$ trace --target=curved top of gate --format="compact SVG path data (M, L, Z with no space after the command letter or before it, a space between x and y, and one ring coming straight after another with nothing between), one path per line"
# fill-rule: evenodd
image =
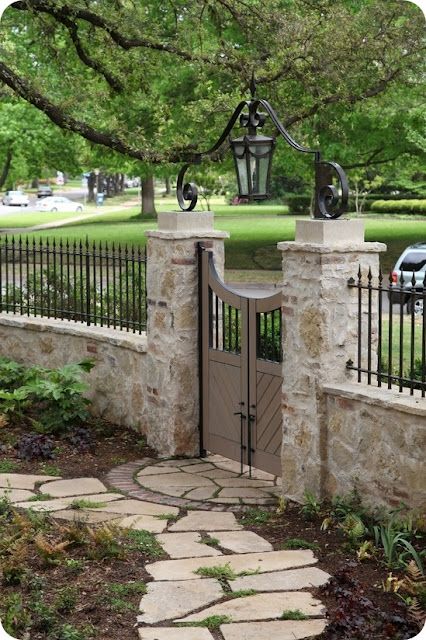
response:
M204 249L202 253L207 255L209 275L208 282L210 287L222 300L235 308L239 309L241 305L241 298L255 300L256 304L256 312L261 313L275 310L281 307L282 303L282 290L270 296L257 298L257 296L243 295L222 281L216 269L213 252Z

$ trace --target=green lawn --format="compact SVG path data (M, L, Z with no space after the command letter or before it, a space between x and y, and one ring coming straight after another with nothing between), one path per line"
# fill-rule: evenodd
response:
M279 270L281 266L281 257L276 248L277 241L294 240L295 222L296 216L278 215L285 211L283 207L266 205L260 206L232 206L223 204L223 199L213 203L217 219L216 228L229 232L231 237L226 242L227 257L226 262L227 269L238 270ZM70 224L63 228L33 233L37 237L66 237L70 239L82 239L109 241L141 245L146 243L145 231L156 227L156 220L142 220L139 216L139 206L115 210L111 205L101 218L92 219L76 224ZM404 216L369 216L364 216L366 228L366 240L383 242L388 245L388 250L381 258L383 270L389 273L404 248L417 241L426 241L426 218L416 218ZM169 210L176 209L175 199L158 199L157 210ZM43 214L42 221L50 221L52 215L58 219L58 214ZM24 226L26 214L21 214L19 227ZM31 217L30 225L41 221ZM65 218L71 214L62 214ZM339 224L331 221L330 224Z
M6 231L12 229L26 228L59 220L64 220L81 215L85 215L77 212L58 212L54 213L50 212L27 212L19 214L13 213L4 215L0 217L0 231ZM96 212L96 209L94 208L84 210L87 214Z

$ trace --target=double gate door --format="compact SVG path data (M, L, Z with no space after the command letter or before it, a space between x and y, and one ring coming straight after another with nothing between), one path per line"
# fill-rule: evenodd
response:
M246 465L267 471L275 475L281 475L282 410L281 406L282 362L281 338L282 330L282 292L266 298L243 297L225 285L218 276L214 265L212 252L200 247L200 324L201 360L201 450L216 453Z

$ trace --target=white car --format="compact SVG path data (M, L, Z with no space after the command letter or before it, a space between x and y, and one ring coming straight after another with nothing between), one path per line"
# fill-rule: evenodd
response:
M3 205L10 206L23 206L27 207L29 204L29 197L22 191L18 190L16 191L6 191L3 197L2 201Z
M35 208L40 211L59 212L57 211L68 212L77 212L79 213L83 211L83 206L81 203L75 202L65 197L55 196L49 196L39 200L36 204Z

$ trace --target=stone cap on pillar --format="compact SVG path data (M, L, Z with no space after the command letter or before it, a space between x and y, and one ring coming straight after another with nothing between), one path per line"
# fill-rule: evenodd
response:
M158 230L147 231L146 235L150 237L166 239L212 238L223 239L229 237L229 233L225 232L214 230L214 213L210 211L204 212L162 212L158 213Z
M346 252L385 252L387 248L385 244L378 242L365 242L364 237L364 221L356 219L316 220L297 220L296 225L295 242L280 242L277 246L280 251L305 251L317 253Z

